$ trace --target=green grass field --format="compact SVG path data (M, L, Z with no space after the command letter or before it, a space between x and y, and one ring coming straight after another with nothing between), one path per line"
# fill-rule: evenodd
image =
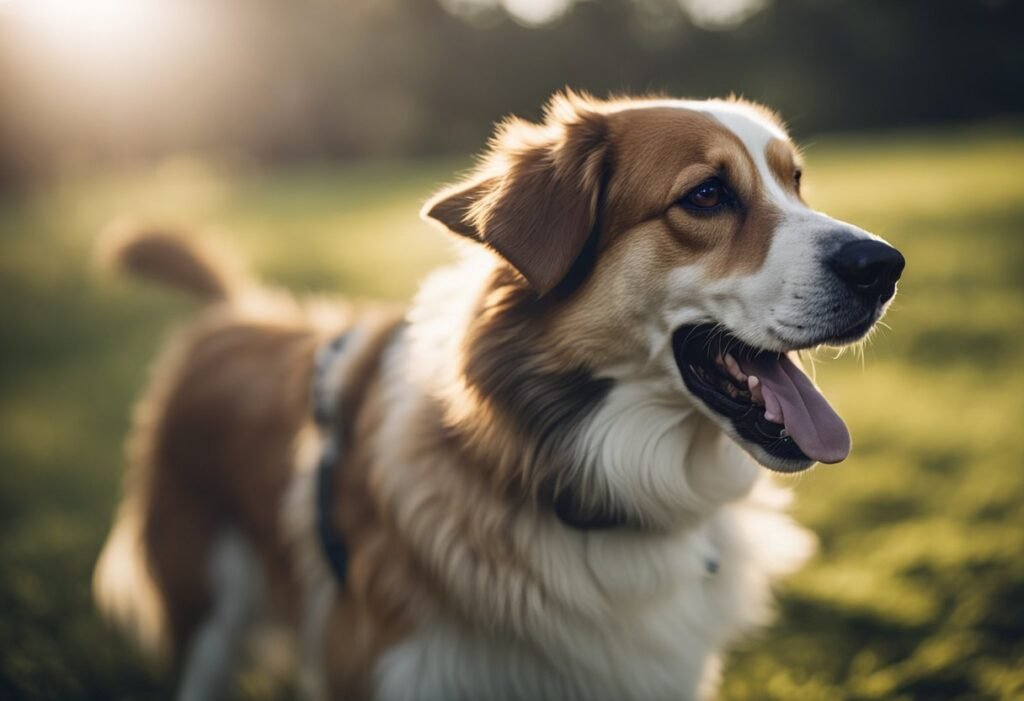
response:
M809 197L816 206L885 236L905 252L909 266L888 322L861 354L819 354L818 380L850 425L856 446L849 461L790 480L798 492L797 516L822 539L819 556L780 590L779 622L739 647L727 665L723 700L924 699L1024 699L1024 316L1024 130L986 128L911 135L822 139L807 150ZM299 291L407 298L425 272L450 257L444 236L417 220L418 204L462 162L429 162L234 174L182 159L145 172L66 180L30 196L0 202L0 699L167 699L172 681L166 668L146 663L97 619L88 594L91 568L109 524L121 474L120 453L133 397L144 381L148 364L175 322L188 317L190 305L169 293L96 274L90 246L97 232L116 215L133 214L195 227L226 241L244 254L261 276ZM266 698L267 683L250 674L242 697Z

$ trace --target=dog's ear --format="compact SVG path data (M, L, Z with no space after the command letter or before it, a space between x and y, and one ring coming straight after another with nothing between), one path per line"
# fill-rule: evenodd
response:
M454 232L488 245L513 266L541 296L552 290L569 272L595 228L608 149L606 117L585 107L581 99L568 95L556 97L548 107L545 124L537 125L514 119L501 126L482 165L469 179L436 195L423 209L423 216L436 220Z

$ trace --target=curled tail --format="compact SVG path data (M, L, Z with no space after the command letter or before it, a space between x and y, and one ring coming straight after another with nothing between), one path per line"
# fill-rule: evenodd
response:
M108 266L188 293L206 302L224 301L232 297L240 282L240 277L226 255L172 230L118 223L102 237L100 254L103 260Z

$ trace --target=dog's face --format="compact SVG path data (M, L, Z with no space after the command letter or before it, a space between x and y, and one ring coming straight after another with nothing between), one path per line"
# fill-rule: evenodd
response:
M844 424L801 370L793 350L854 342L868 333L890 302L905 261L895 249L869 233L810 209L800 196L801 158L778 121L765 110L742 102L636 101L597 102L571 97L555 99L542 126L509 121L498 134L489 157L468 182L443 192L424 211L453 230L490 246L512 265L541 299L547 299L543 322L546 340L575 365L612 378L660 376L668 390L683 394L764 466L790 473L818 462L838 462L847 456L851 442Z

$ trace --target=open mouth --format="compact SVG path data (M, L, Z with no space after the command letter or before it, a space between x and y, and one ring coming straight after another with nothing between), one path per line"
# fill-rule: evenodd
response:
M761 449L767 456L754 455L768 467L783 471L794 471L808 467L814 462L835 463L847 458L850 450L850 436L844 423L806 374L784 353L759 349L744 343L718 326L710 324L680 327L673 335L673 348L676 362L688 390L713 412L727 420L741 439Z

